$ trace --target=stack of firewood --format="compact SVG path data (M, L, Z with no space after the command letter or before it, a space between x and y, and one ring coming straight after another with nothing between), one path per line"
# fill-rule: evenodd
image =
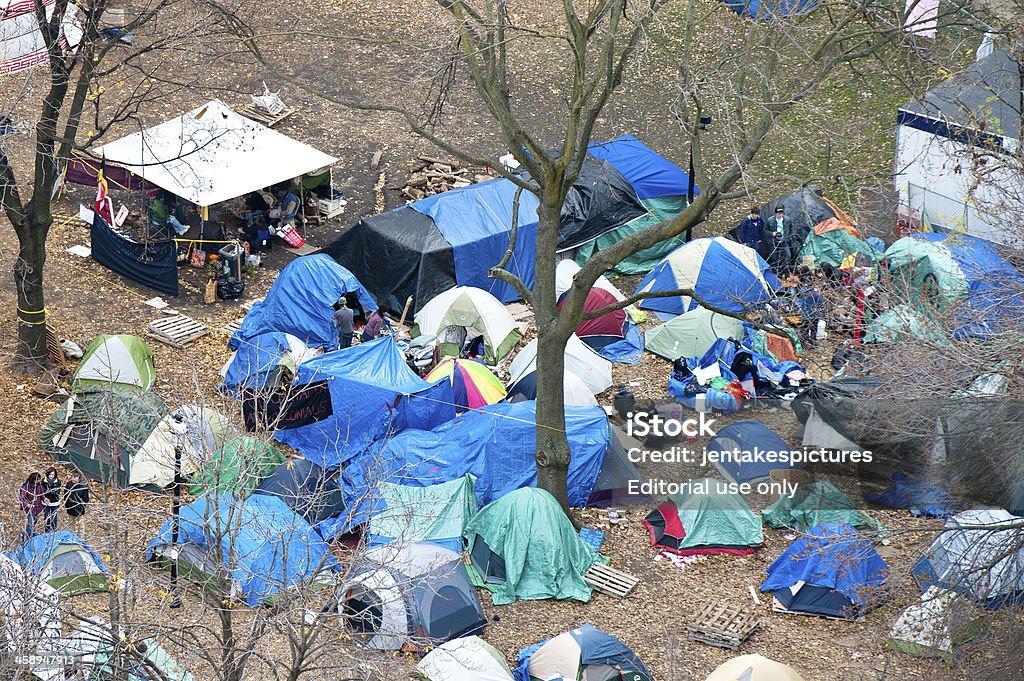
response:
M491 170L469 167L456 160L443 160L419 154L410 166L410 179L400 191L411 200L418 200L431 195L493 179L497 176Z

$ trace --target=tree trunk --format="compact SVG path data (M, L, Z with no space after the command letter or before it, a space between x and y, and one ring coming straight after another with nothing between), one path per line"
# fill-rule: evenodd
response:
M18 313L18 345L15 360L16 370L32 373L38 373L49 366L46 339L46 321L43 271L46 258L45 243L49 225L33 224L35 215L29 210L24 217L24 222L17 231L19 242L19 254L12 271L17 291Z

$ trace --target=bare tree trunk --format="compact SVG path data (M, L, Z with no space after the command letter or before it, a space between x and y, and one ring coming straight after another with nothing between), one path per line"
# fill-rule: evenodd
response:
M35 209L25 213L22 224L18 225L16 230L19 240L19 253L13 269L18 305L18 344L15 366L16 370L35 373L49 366L46 341L45 306L43 279L43 270L46 258L45 243L50 221L49 210L45 211L45 224L39 225Z

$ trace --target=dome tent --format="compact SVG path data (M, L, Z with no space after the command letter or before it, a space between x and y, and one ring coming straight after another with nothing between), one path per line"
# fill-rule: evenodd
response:
M284 455L270 443L251 436L242 436L226 443L198 466L190 492L194 497L209 493L243 495L254 489L270 472L285 461Z
M482 289L466 286L457 286L437 295L426 303L415 315L412 336L423 335L440 336L446 327L453 326L474 330L483 336L486 362L493 365L506 357L523 336L521 330L501 301ZM462 348L442 344L441 350L443 355L451 357L460 357Z
M726 484L709 478L688 481L693 492L685 495L671 495L645 518L644 523L650 533L652 545L682 555L711 555L716 554L749 555L763 545L761 521L739 495L720 490Z
M599 406L597 399L585 382L569 369L565 368L563 376L563 398L566 406ZM517 377L514 383L510 383L507 393L509 402L517 402L527 400L536 400L537 388L537 371L535 362L526 372Z
M518 658L517 677L529 681L546 681L552 679L578 679L598 681L652 681L653 677L635 653L619 639L598 629L586 622L579 627L548 640L520 651Z
M706 448L706 452L717 454L714 465L729 481L736 483L746 483L757 482L768 479L772 470L799 468L793 463L770 463L763 458L758 459L759 454L788 453L791 449L777 434L760 421L752 420L732 423L718 431ZM738 452L740 457L746 456L751 457L751 461L747 462L735 457L727 458L728 452Z
M880 529L879 522L860 509L861 505L839 490L834 484L827 480L822 480L800 486L792 496L784 496L762 511L762 518L765 524L774 528L794 528L800 531L806 531L822 523L839 523L848 524L861 529Z
M74 375L72 386L72 393L87 388L106 387L115 384L149 390L156 379L152 350L146 342L136 336L126 335L100 335L95 337L86 349Z
M34 536L20 546L4 555L14 560L26 571L36 575L42 580L65 595L72 595L107 590L108 571L102 559L80 538L71 531L62 530Z
M742 320L711 312L702 307L698 307L646 331L645 336L646 346L648 350L671 361L689 357L701 357L721 338L743 339L746 335Z
M565 357L565 369L579 377L588 387L593 395L597 395L612 386L612 363L591 349L573 333L566 344ZM518 352L509 366L509 385L514 385L528 374L536 370L537 350L538 344L535 338Z
M774 661L757 654L739 656L731 659L718 666L704 681L805 681L794 669L787 665Z
M423 378L430 383L446 379L452 383L453 398L459 412L478 408L499 402L505 398L506 394L505 388L497 377L481 362L470 359L445 359Z
M407 644L430 646L480 631L488 624L482 607L468 578L460 555L432 543L403 543L383 546L368 552L352 578L340 588L339 614L348 629L364 638L366 647L379 650L398 650Z
M331 475L321 467L304 459L289 459L278 465L255 489L253 493L279 497L294 511L311 523L316 523L322 520L340 515L345 509L338 477Z
M919 601L908 606L902 611L891 629L887 648L923 657L938 657L951 665L955 663L960 646L984 634L988 630L984 618L975 616L973 605L963 595L931 585L921 596Z
M513 681L512 674L503 656L492 646L475 635L446 642L431 651L416 665L416 671L424 681Z

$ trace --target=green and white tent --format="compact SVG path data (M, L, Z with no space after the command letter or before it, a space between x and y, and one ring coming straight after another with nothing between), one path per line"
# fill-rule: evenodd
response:
M983 618L974 610L974 605L958 593L932 586L923 593L919 602L912 604L902 611L892 628L886 648L924 657L937 657L952 665L955 661L961 646L984 634L987 628Z
M461 286L447 290L428 301L415 315L415 325L412 333L414 337L419 334L442 336L448 327L463 328L483 336L486 362L493 365L504 358L511 352L522 337L522 332L505 306L491 294L479 288ZM462 348L446 342L442 339L441 351L444 356L460 356Z
M720 338L742 339L745 334L742 321L734 318L711 312L702 307L697 307L649 330L645 334L645 345L648 350L671 361L686 357L700 357Z
M86 388L105 387L115 384L149 390L156 378L152 350L146 342L136 336L126 335L99 335L89 344L75 373L72 386L72 393Z
M469 523L464 532L470 554L469 576L475 584L492 592L492 602L496 605L510 604L517 600L565 599L586 602L591 599L591 589L584 583L583 573L602 558L581 539L553 496L539 488L520 488L485 506Z
M423 487L417 487L380 482L377 491L385 507L372 515L367 532L371 538L394 540L402 542L456 540L460 543L466 525L478 512L478 504L474 489L474 478L470 475L440 484Z
M859 529L866 530L880 529L880 523L859 509L859 504L842 492L827 479L805 485L800 484L792 497L784 496L762 511L762 520L769 526L775 528L794 528L800 531L806 531L822 523L847 523Z
M685 495L672 495L647 516L645 523L651 535L652 545L683 555L712 555L717 554L748 555L763 545L762 521L752 511L740 495L730 493L725 482L709 478L690 480L689 488L693 492Z
M416 665L415 676L423 681L513 681L513 676L503 656L492 646L475 635L449 641L435 648Z
M200 463L194 477L197 481L191 486L190 493L194 496L200 496L204 494L230 494L241 495L254 489L286 459L283 453L268 442L249 436L241 436L230 441L221 446L206 460Z

